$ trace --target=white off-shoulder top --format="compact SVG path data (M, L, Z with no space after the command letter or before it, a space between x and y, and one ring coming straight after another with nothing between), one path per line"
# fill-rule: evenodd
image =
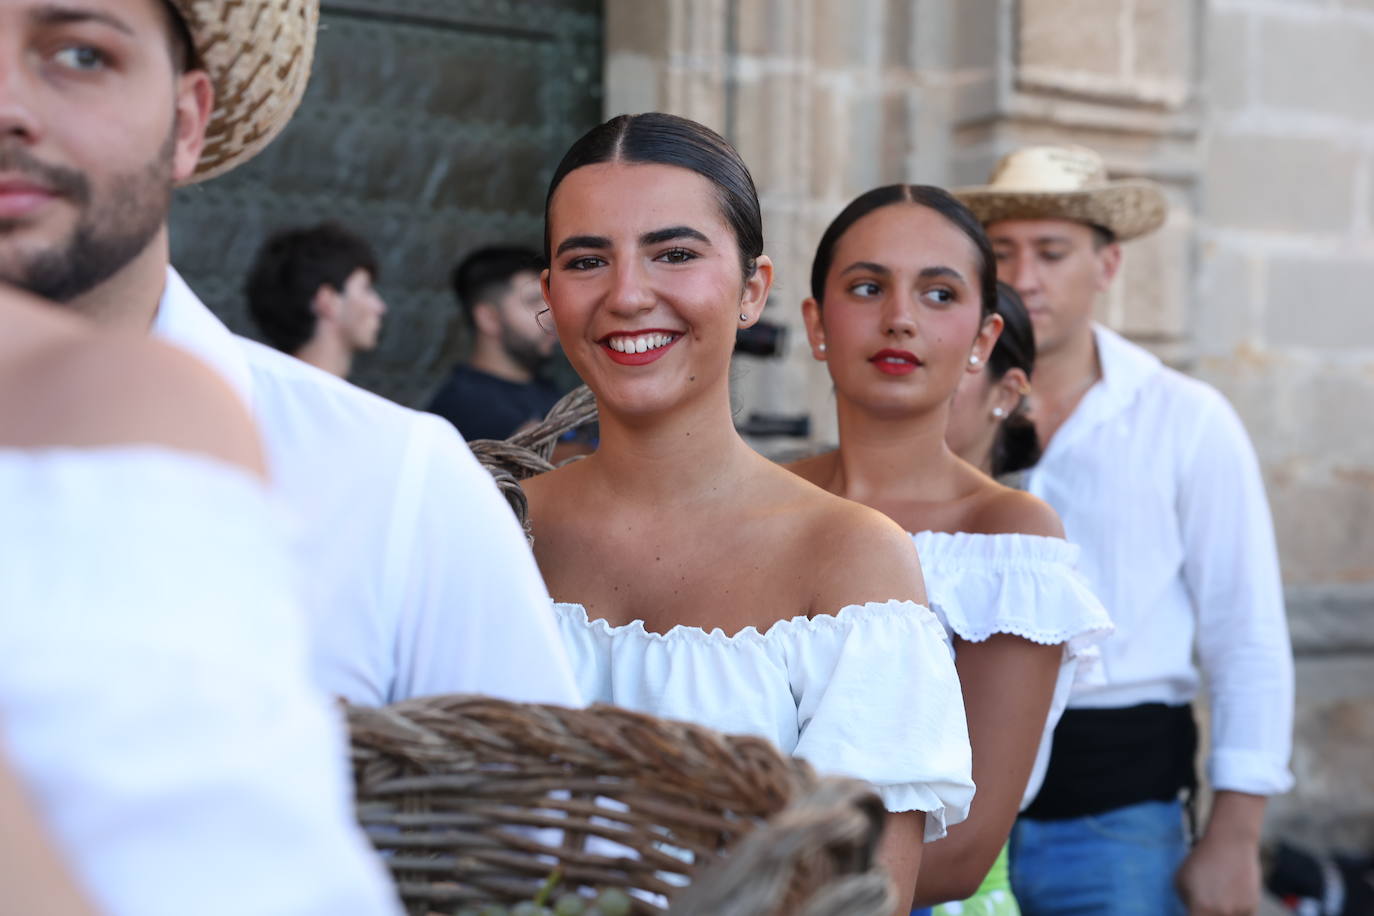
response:
M1048 763L1054 730L1066 707L1073 687L1102 682L1100 644L1115 629L1107 611L1075 569L1080 549L1064 539L1020 534L976 534L923 531L912 535L919 552L931 607L950 635L978 643L995 634L1011 634L1044 645L1063 644L1064 648L1049 714L1021 807L1028 805L1040 789Z
M925 811L927 842L945 835L947 827L965 820L974 791L969 743L961 693L946 632L932 611L907 600L847 606L836 613L779 620L763 632L751 626L733 635L681 625L661 634L648 632L641 620L620 627L590 618L581 604L556 603L558 621L584 697L663 717L695 722L724 732L759 735L784 751L808 761L820 772L855 777L872 784L890 812Z

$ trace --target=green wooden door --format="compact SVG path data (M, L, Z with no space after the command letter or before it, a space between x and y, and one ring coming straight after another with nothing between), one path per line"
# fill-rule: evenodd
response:
M333 218L367 237L379 251L382 291L390 309L379 348L359 358L352 380L401 403L420 405L452 362L461 332L451 328L457 315L447 278L458 257L480 244L507 242L541 244L543 194L557 160L576 137L601 119L601 2L594 0L324 0L315 70L302 108L280 138L257 159L228 176L177 192L172 221L173 262L210 307L237 332L255 336L241 293L244 278L261 241L274 230Z

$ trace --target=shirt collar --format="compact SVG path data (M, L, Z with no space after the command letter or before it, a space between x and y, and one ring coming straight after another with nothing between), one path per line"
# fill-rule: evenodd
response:
M1102 384L1109 396L1108 401L1114 413L1132 400L1137 391L1159 370L1162 364L1158 357L1146 350L1129 342L1112 330L1100 324L1094 324L1093 329L1102 376Z
M169 266L164 290L152 328L153 336L184 349L205 362L221 376L251 408L252 404L252 376L250 367L233 334L199 299L175 269Z
M1073 412L1049 442L1041 463L1045 463L1081 437L1117 416L1133 402L1137 393L1162 366L1158 358L1102 325L1094 323L1093 333L1103 377L1089 388Z

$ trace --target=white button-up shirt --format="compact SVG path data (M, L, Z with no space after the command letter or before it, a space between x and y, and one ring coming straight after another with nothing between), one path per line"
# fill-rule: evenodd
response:
M358 704L378 705L420 695L477 692L515 700L579 705L581 701L553 619L551 602L519 525L491 479L447 421L394 404L284 354L234 335L202 304L177 273L170 268L153 333L195 355L219 371L249 405L262 433L271 474L281 499L298 521L303 592L312 630L314 672L321 688Z
M1213 788L1267 795L1287 791L1293 783L1288 769L1293 721L1293 666L1273 529L1256 455L1234 410L1215 389L1164 366L1155 356L1099 326L1094 331L1103 375L1052 439L1030 479L1030 491L1049 502L1062 517L1068 538L1084 549L1079 566L1112 616L1117 633L1102 645L1105 685L1076 692L1070 707L1114 708L1153 702L1184 705L1192 700L1200 680L1193 650L1206 677L1211 703L1211 749L1207 772Z

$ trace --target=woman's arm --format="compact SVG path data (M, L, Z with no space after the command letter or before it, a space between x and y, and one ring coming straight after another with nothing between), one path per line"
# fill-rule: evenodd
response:
M877 855L878 860L887 871L897 890L897 904L893 916L908 916L913 905L911 893L913 887L918 887L917 877L920 872L924 844L925 814L919 811L888 814Z
M1020 806L1046 722L1063 650L1062 645L1042 645L1012 635L997 634L982 642L958 641L956 655L973 755L973 777L977 792L968 818L925 851L914 898L915 907L969 898L978 888L1005 843Z
M72 877L51 844L29 803L24 790L7 760L0 755L0 888L4 888L4 899L0 901L0 914L44 914L48 916L93 916L94 911L78 889Z

